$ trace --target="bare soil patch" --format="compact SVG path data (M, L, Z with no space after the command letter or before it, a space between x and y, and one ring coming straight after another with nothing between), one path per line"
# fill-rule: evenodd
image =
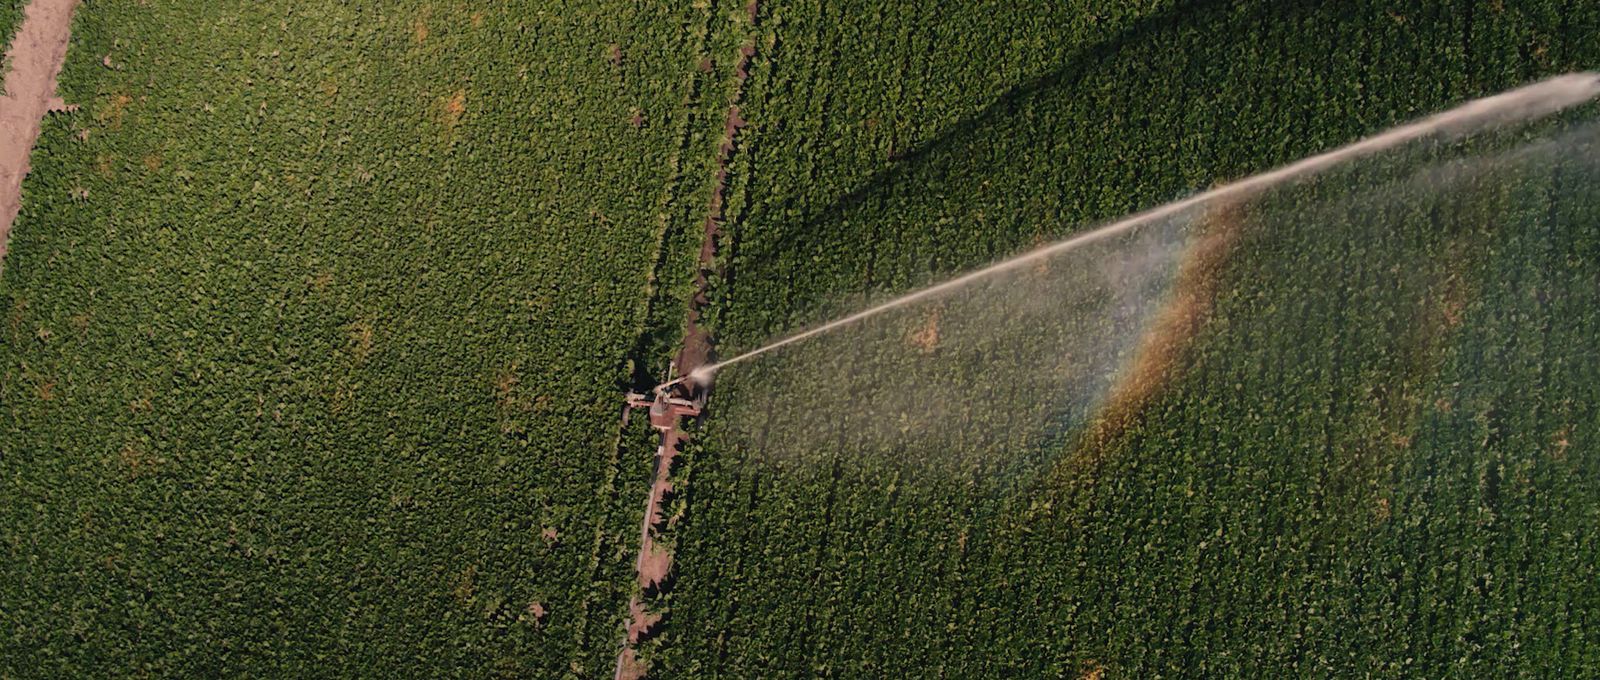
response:
M931 354L938 348L941 339L940 326L942 315L942 310L936 309L930 313L922 326L909 334L907 342L916 348L921 354Z

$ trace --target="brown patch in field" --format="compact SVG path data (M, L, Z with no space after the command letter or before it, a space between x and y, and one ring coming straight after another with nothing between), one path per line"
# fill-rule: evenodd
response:
M40 377L36 383L36 391L38 398L42 401L48 402L54 399L57 382L55 379Z
M16 338L20 337L21 329L24 324L28 304L25 299L19 297L13 300L8 318L8 328L12 337Z
M316 292L321 293L325 292L331 286L334 281L334 277L332 273L327 271L323 271L316 274L308 279L308 283Z
M54 335L53 331L46 327L40 326L42 327L37 328L34 334L36 339L43 343L48 342Z
M130 400L128 406L130 413L150 412L153 408L152 396L148 394L139 398Z
M650 667L638 658L636 653L632 646L624 649L619 657L615 680L642 680L646 677Z
M462 88L456 90L449 98L441 98L440 103L439 122L446 130L447 134L451 134L460 124L466 111L467 91Z
M642 109L634 108L629 119L629 123L635 130L643 127L646 121Z
M119 450L119 460L127 469L131 477L136 478L147 472L154 470L162 461L151 455L137 442L130 441Z
M1531 54L1535 61L1541 65L1547 66L1551 64L1549 57L1549 40L1541 36L1536 36L1530 40Z
M546 527L542 529L540 535L547 545L554 545L558 540L558 532L556 528L552 527Z
M1051 273L1050 257L1040 257L1032 267L1032 271L1037 275L1042 277L1047 276ZM1048 241L1043 234L1036 234L1032 239L1028 250L1036 250L1046 245Z
M1090 659L1084 663L1084 671L1080 676L1080 680L1102 680L1106 669L1098 661Z
M96 173L101 177L108 180L114 178L114 161L112 156L107 154L101 154L96 157L94 164Z
M1380 497L1376 499L1373 512L1375 521L1379 523L1386 522L1391 516L1391 508L1389 499L1385 497Z
M942 315L942 309L934 309L926 318L921 326L910 333L907 337L906 341L924 355L930 354L938 348L940 341L940 326Z
M411 24L411 35L414 44L419 46L425 43L430 35L430 30L428 22L431 16L431 7L424 7L414 19Z
M1453 402L1440 396L1434 403L1436 409L1443 413L1449 413L1453 411Z
M120 93L111 96L96 114L97 121L104 125L113 129L120 129L125 118L128 108L134 101L132 97L126 94Z
M153 173L159 171L163 164L163 156L158 152L153 152L142 157L142 163L147 170Z
M78 335L82 336L87 330L92 320L93 315L89 312L83 312L69 318L69 322Z
M1566 426L1552 436L1552 447L1550 455L1555 461L1565 461L1567 458L1567 451L1570 446L1570 426Z
M652 542L642 548L640 558L638 562L638 581L641 588L648 589L654 588L660 584L670 572L672 564L672 550L657 545Z
M475 581L477 573L477 565L470 565L456 577L451 593L458 602L465 604L471 601L476 591Z
M663 618L661 614L649 611L636 595L629 601L629 622L626 628L628 643L636 645L645 636L652 632L655 627Z
M619 44L613 43L606 48L606 59L613 67L620 67L624 59L622 51Z
M336 97L340 88L337 82L331 79L325 79L319 83L319 91L326 97L330 99Z
M1450 274L1439 284L1437 295L1437 309L1431 313L1425 312L1424 319L1428 322L1429 330L1436 333L1460 327L1464 319L1466 306L1472 292L1459 274Z
M329 413L336 416L345 412L354 403L354 389L342 381L328 392Z
M483 28L486 16L484 11L474 11L469 18L470 23L473 28Z
M531 622L537 627L541 625L549 613L542 603L535 601L529 604L526 611Z
M493 383L496 402L502 411L511 410L515 405L515 391L519 381L520 362L514 361L511 364L497 371Z
M714 70L714 64L713 59L709 56L707 56L702 58L697 65L697 69L702 73L709 74Z
M366 320L358 320L347 325L347 333L351 347L351 352L355 362L362 363L369 357L373 347L374 330L371 323Z

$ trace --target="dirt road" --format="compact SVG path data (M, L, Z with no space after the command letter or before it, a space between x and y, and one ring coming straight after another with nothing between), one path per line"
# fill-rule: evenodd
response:
M22 182L30 167L30 153L39 135L43 116L49 111L66 107L56 96L56 80L64 60L69 41L72 16L80 0L32 0L26 8L23 20L6 53L7 70L4 80L4 95L0 99L0 264L3 264L12 225L20 209Z

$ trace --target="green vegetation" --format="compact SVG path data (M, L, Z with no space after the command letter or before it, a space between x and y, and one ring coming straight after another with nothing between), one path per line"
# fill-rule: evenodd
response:
M1476 285L1463 329L1415 348L1420 365L1387 353L1382 341L1402 336L1382 321L1404 291L1439 299L1437 286L1379 292L1386 268L1449 259L1410 241L1451 223L1381 215L1398 232L1358 247L1357 230L1324 216L1327 236L1259 245L1230 265L1237 272L1178 379L1126 431L1102 443L1070 439L1041 454L1063 468L1020 475L916 465L949 458L960 442L888 455L827 444L852 436L841 416L819 418L813 460L774 463L725 441L714 416L692 457L669 632L655 650L671 677L817 674L1053 677L1099 669L1127 677L1378 673L1503 675L1514 669L1592 669L1600 662L1584 612L1594 612L1596 494L1581 472L1593 463L1594 206L1563 186L1561 178L1529 178L1566 215L1543 221L1508 214L1508 197L1478 211L1455 205L1465 219L1503 218L1516 241L1467 240L1497 255L1474 266L1462 255L1462 280ZM788 330L1065 234L1068 231L1332 147L1448 104L1599 61L1600 10L1558 3L1177 3L1088 21L1079 7L1017 6L998 16L942 6L903 14L870 3L797 3L774 9L776 46L757 68L743 193L751 198L733 229L717 329L725 349L746 350ZM731 369L719 384L719 401L762 389L758 368ZM1539 305L1530 290L1562 291L1562 309ZM1567 177L1568 186L1592 186L1593 174Z
M11 37L15 35L16 31L20 24L23 16L23 9L25 5L25 0L4 0L0 5L0 35L3 35L9 44Z
M640 418L618 433L619 391L663 372L681 328L732 97L747 121L728 169L723 244L708 315L725 354L1107 219L1346 142L1424 113L1560 71L1600 66L1600 9L1581 2L1314 3L1231 0L980 4L848 2L538 3L100 0L80 8L61 93L82 110L47 118L0 284L0 601L0 676L609 676L620 635L653 443ZM656 600L669 618L641 651L661 677L1204 675L1594 673L1600 664L1595 487L1600 371L1587 347L1599 335L1600 205L1577 198L1597 175L1569 164L1508 187L1470 184L1478 201L1390 201L1329 210L1326 200L1252 207L1250 215L1314 214L1303 230L1246 242L1220 277L1213 318L1165 389L1121 430L1088 444L1068 434L1006 470L908 465L931 452L851 449L844 421L821 421L813 456L771 465L722 434L715 414L762 386L730 371L677 473L675 583ZM741 90L732 66L747 41L756 51ZM1407 306L1460 294L1460 310ZM1410 265L1406 286L1385 288L1385 272ZM1436 254L1461 251L1458 272Z
M687 10L615 2L559 9L538 3L108 2L81 8L61 92L82 111L48 118L0 286L0 498L0 676L534 676L608 673L626 596L645 459L616 460L618 388L626 380L680 131L673 123L692 62Z

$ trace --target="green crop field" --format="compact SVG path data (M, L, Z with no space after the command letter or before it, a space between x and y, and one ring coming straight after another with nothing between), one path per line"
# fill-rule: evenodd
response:
M0 33L9 42L21 20L25 0L8 0L0 4Z
M0 286L0 677L610 677L624 631L654 441L641 417L618 429L623 392L663 376L683 329L709 204L722 206L705 319L725 355L1092 225L1349 142L1407 119L1556 73L1600 67L1600 6L1559 0L1335 3L1196 0L988 4L791 0L579 3L93 0L78 8L60 94L80 109L46 117ZM1599 422L1600 203L1580 190L1600 177L1572 151L1559 168L1522 167L1518 182L1452 184L1476 200L1279 201L1305 228L1246 242L1218 280L1212 317L1171 383L1113 436L1052 441L1006 472L903 464L940 451L854 449L845 418L819 417L814 451L775 465L723 429L718 410L760 401L760 372L727 374L679 464L664 540L676 549L671 585L647 599L666 618L639 648L654 677L1586 676L1600 672ZM1422 331L1398 321L1419 296L1447 306L1419 313ZM745 126L725 145L734 105ZM1410 288L1383 283L1406 267Z
M613 490L647 474L646 460L617 460L618 387L625 382L680 143L677 123L692 52L689 12L626 3L561 9L537 4L212 2L92 2L79 10L61 93L81 110L47 119L0 286L7 321L0 361L0 587L0 676L597 675L608 671L628 584L627 544L637 523L639 494Z

